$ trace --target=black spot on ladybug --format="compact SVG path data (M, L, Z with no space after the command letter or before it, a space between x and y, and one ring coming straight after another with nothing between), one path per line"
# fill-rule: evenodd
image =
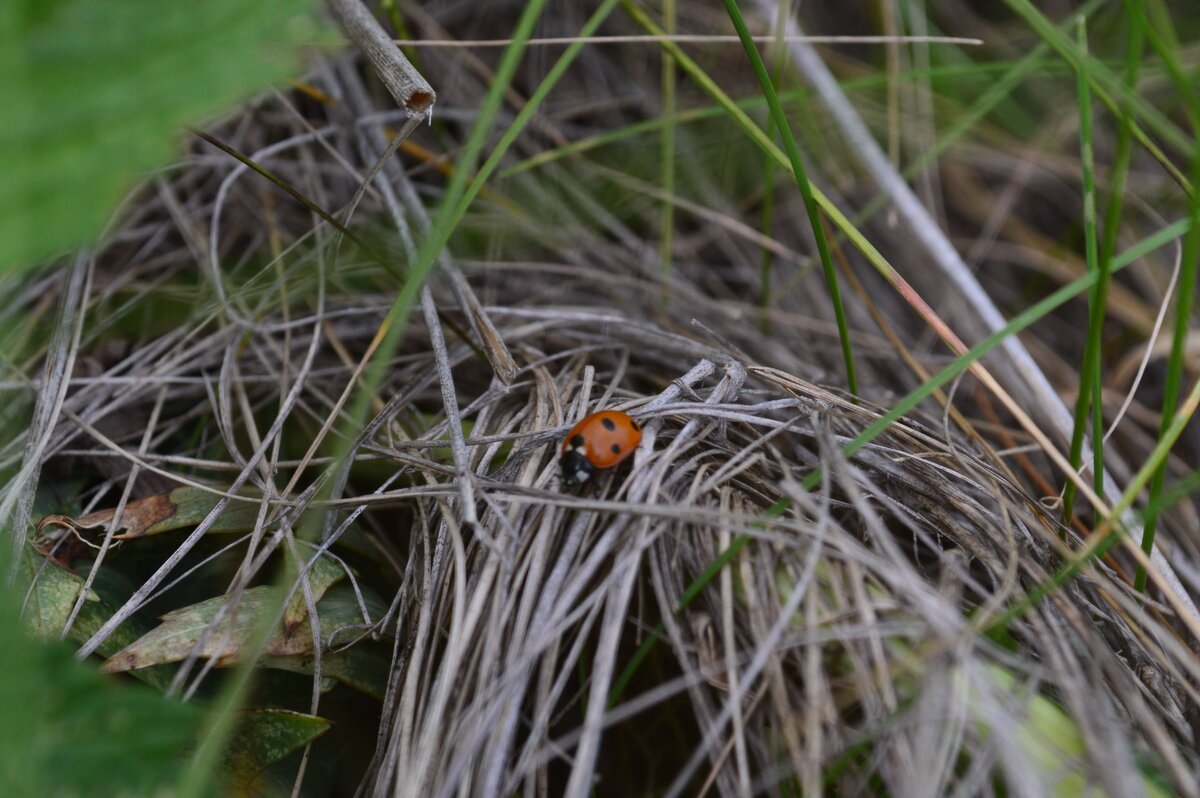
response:
M610 432L616 430L616 425L611 419L606 417L601 420L602 425Z
M611 451L615 454L620 453L621 449L620 445L614 443L611 447Z
M570 443L573 448L577 448L585 446L585 437L581 434L577 434L571 439Z

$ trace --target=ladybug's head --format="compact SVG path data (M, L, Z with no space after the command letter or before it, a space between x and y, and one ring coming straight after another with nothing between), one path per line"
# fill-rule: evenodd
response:
M575 448L568 448L562 454L560 459L563 485L567 487L574 487L580 485L589 480L595 470L594 466L589 462L583 452Z

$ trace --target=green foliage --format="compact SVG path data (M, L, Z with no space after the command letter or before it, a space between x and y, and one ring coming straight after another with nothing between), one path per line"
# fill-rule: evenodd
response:
M118 200L138 174L168 161L181 126L220 112L252 92L295 72L298 64L296 43L314 38L309 0L263 0L251 4L233 0L211 0L202 4L165 4L144 0L13 0L0 5L0 194L0 272L24 266L95 237Z
M50 641L60 635L78 598L84 582L81 578L46 561L39 574L38 563L44 562L27 554L25 564L29 579L33 581L32 588L26 601L23 619L26 629L32 634ZM100 598L94 591L90 591L84 602L90 603L99 602Z
M40 643L25 636L17 620L18 597L10 592L0 596L0 668L5 676L0 682L0 794L7 796L67 796L146 795L171 782L193 740L200 713L196 707L167 700L154 690L137 684L121 684L97 673L93 667L74 662L69 646L56 643Z
M161 624L108 659L102 669L107 672L120 672L179 661L190 655L200 645L197 656L216 659L219 668L245 660L256 630L276 617L282 598L280 590L272 585L245 589L232 610L227 608L229 597L223 595L174 610L162 616ZM313 585L323 638L328 639L340 630L355 629L369 621L363 616L353 588L343 584L325 592L331 583L325 580L319 585ZM311 653L314 644L312 628L305 605L301 604L300 616L294 625L276 627L268 641L265 653L278 658ZM372 618L380 617L385 609L378 599L365 592L364 598Z
M331 725L326 719L311 715L277 709L249 711L243 714L231 738L224 760L224 787L235 794L258 794L263 788L262 774L266 769L327 731Z
M23 566L25 577L32 586L25 601L21 619L26 631L38 638L48 641L59 639L84 584L84 578L41 559L27 549ZM67 634L68 639L80 644L88 640L115 611L115 607L95 590L90 590ZM123 623L98 649L98 653L109 657L150 631L148 623L138 615ZM141 668L133 674L136 678L164 691L170 683L170 672L161 667ZM101 571L94 583L97 588L102 584L111 583L120 577L111 568Z

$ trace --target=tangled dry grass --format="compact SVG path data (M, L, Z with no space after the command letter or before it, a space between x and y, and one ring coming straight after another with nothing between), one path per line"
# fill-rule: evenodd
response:
M1042 502L1062 477L972 376L953 384L951 411L931 400L847 458L844 448L919 380L865 310L867 295L931 372L948 360L877 279L850 302L863 397L844 394L837 338L798 202L780 184L769 308L759 308L761 238L752 219L763 196L736 175L755 160L742 143L680 134L686 200L676 202L673 268L663 273L654 236L661 193L644 178L645 142L602 158L567 157L505 179L483 193L417 301L376 392L364 393L363 356L374 349L443 182L446 162L407 149L365 179L403 123L352 56L320 61L310 79L326 96L276 93L208 131L353 229L353 242L243 165L203 143L144 187L102 249L32 284L13 304L73 306L79 340L68 323L46 352L50 377L37 385L42 406L64 391L45 452L47 480L83 484L86 511L164 492L187 480L225 497L209 520L164 544L111 624L171 601L171 585L218 566L231 595L272 577L281 553L336 552L388 606L366 631L391 651L385 696L353 739L373 754L354 774L360 795L728 794L1067 795L1089 783L1121 796L1155 791L1200 796L1193 725L1199 700L1193 640L1173 607L1132 592L1124 553L1091 567L1013 621L1003 640L982 631L1051 575L1086 538ZM645 45L587 49L511 161L655 114L658 76ZM560 490L556 456L560 436L588 411L621 407L643 422L646 436L632 463L576 494ZM412 132L412 143L452 155L490 76L487 60L458 50L423 54L422 69L440 79L437 125ZM437 21L414 9L423 36L475 37L488 22L449 9ZM249 532L210 545L221 510L252 498L261 513ZM192 656L175 675L173 689L190 696L222 675ZM1166 533L1177 569L1195 570L1195 542L1169 533L1192 522L1184 507ZM835 166L820 170L848 208L862 205L863 190ZM121 553L108 535L87 558L94 579ZM343 699L320 691L320 664L304 709L320 715ZM910 280L932 299L952 292L913 262ZM880 219L867 229L894 252L908 235ZM521 69L517 93L544 74L546 57L535 51ZM583 8L570 3L543 33L571 33ZM947 181L981 186L957 160ZM1132 456L1146 445L1133 434L1116 444ZM710 62L733 65L741 54L721 49ZM800 483L819 468L815 489Z

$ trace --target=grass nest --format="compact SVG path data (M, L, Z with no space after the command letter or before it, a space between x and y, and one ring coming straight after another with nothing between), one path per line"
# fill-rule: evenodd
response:
M233 665L258 664L247 706L279 707L337 720L333 730L268 771L268 782L312 794L480 795L689 794L1069 795L1100 784L1111 794L1197 794L1195 627L1164 591L1134 592L1132 554L1119 547L1054 583L1099 522L1088 509L1066 527L1054 502L1063 475L984 379L966 373L875 434L887 409L954 358L856 252L839 246L858 371L858 396L848 393L836 327L796 186L713 113L676 128L674 189L661 189L660 129L630 127L662 118L658 51L642 43L586 48L457 227L432 276L419 288L409 277L499 56L470 49L421 50L420 68L441 82L433 123L408 132L366 67L350 54L316 60L305 87L265 98L205 132L247 161L194 139L185 158L142 185L100 247L30 284L14 303L67 310L57 321L44 312L40 407L61 387L41 481L46 511L60 514L30 538L40 555L82 577L107 609L90 623L81 599L69 633L87 651L193 701L220 697ZM1053 272L1025 278L1033 243L1071 228L1071 211L1039 212L1059 199L1069 136L1051 133L1032 156L983 140L951 150L940 179L963 200L943 218L963 251L977 244L997 301L1011 310ZM586 413L621 408L644 425L644 441L630 460L575 491L563 489L557 463L561 436ZM801 143L817 163L816 179L843 208L865 207L871 180L839 165L835 122L808 98ZM859 224L934 306L957 301L909 231L879 215ZM1078 302L1049 315L1027 341L1050 374L1082 348ZM258 589L282 586L305 625L259 639L229 619L259 620ZM1184 503L1163 515L1165 544L1180 572L1195 573L1194 511ZM445 10L439 20L413 9L421 36L479 38L494 11ZM738 48L704 48L699 59L737 97L757 90ZM500 132L545 73L549 56L531 49L495 122ZM164 613L199 613L205 630L173 649L144 643ZM1141 421L1127 419L1111 442L1114 459L1137 463L1152 444ZM971 225L1000 209L1008 189L1034 198L989 231ZM884 98L870 85L854 97L870 124L881 122ZM1170 192L1169 179L1138 162L1141 193ZM1149 258L1121 288L1132 297L1163 266ZM572 4L538 33L568 35L577 27ZM710 100L680 79L677 106L710 109ZM1017 403L1045 427L1051 411L1017 388ZM1027 100L1054 131L1053 91ZM844 66L874 56L846 47L825 54ZM1023 179L1000 177L1022 156L1037 163ZM960 310L952 322L977 340L978 318ZM1144 211L1127 225L1145 235L1156 222ZM680 27L710 30L696 8ZM142 515L167 496L167 515ZM1113 323L1136 328L1133 310Z

